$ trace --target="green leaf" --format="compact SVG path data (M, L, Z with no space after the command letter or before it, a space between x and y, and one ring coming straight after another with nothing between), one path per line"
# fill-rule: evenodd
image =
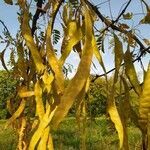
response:
M59 41L61 36L60 35L60 31L55 29L54 29L52 33L53 37L53 44L57 44Z

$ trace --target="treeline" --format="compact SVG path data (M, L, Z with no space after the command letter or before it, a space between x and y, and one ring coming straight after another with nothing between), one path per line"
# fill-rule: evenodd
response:
M106 106L107 108L107 98L106 87L106 83L104 78L100 78L90 83L88 92L86 94L84 97L85 101L86 115L93 118L102 116L107 114ZM8 108L10 104L11 103L15 104L15 100L11 99L11 94L12 96L15 92L17 95L17 84L19 84L19 83L14 77L13 79L13 74L7 73L6 71L2 70L0 72L0 119L6 119L10 118L11 114L9 113ZM68 116L72 116L73 117L76 115L77 111L77 102L75 102L73 106L70 110ZM138 106L138 104L136 103L136 99L137 97L131 89L131 97L132 105L134 105L135 111ZM123 101L124 97L123 99L124 94L120 94L122 95L116 95L116 96L118 100L118 104L119 106L119 101ZM115 90L119 93L120 87L119 83ZM110 85L111 84L113 79L110 76L109 80ZM66 81L66 85L67 83L69 79L67 80ZM93 77L94 76L91 76L91 80ZM45 96L44 94L43 97Z

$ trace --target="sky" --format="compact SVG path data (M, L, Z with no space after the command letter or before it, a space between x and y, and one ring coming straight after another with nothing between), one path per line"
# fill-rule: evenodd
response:
M141 39L145 38L150 39L150 25L139 25L139 22L141 19L145 14L143 13L146 13L144 5L141 5L140 0L132 0L132 1L126 12L133 12L133 20L127 21L132 28L136 27L137 36ZM17 31L19 27L19 24L17 19L17 15L18 7L15 5L12 6L4 4L3 0L0 0L0 11L1 9L0 16L0 20L2 20L7 26L12 36L15 36ZM92 3L98 6L101 13L114 19L117 17L120 11L128 0L109 0L111 1L105 0L91 0ZM106 67L107 71L114 67L113 62L114 61L112 53L113 50L109 48L109 43L111 39L110 38L106 38L105 43L105 54L103 54L104 59L104 63ZM67 58L67 63L69 63L73 65L73 73L69 76L73 76L79 63L79 58L77 53L72 52L68 59ZM97 61L94 58L93 61L95 64L97 69L95 69L92 65L91 69L91 73L94 74L102 74L103 72L100 66ZM150 58L149 54L148 56L142 59L145 67L146 69ZM61 20L57 16L57 20L55 24L55 28L59 28ZM142 71L141 70L139 63L136 63L136 67L138 72ZM31 10L34 14L36 7L34 3L31 8ZM102 27L102 23L97 23L97 25L96 25L99 29ZM59 49L61 44L61 39L56 47L58 49ZM0 51L3 49L4 45L0 43ZM3 28L1 24L0 25L0 36L2 31ZM6 58L7 60L7 56L9 52L8 51L6 54ZM0 65L0 69L2 69L1 63ZM43 18L42 16L41 21ZM150 1L149 4L150 6Z

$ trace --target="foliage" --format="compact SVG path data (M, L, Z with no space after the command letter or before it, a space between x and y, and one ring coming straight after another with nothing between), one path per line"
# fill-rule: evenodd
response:
M15 93L16 89L16 87L17 81L15 80L14 79L10 74L10 77L6 71L0 71L0 98L1 96L0 103L0 119L5 119L9 117L10 117L10 115L7 109L6 110L7 105L7 101L11 95L10 96L10 92L11 94Z
M149 97L149 68L146 72L142 66L144 77L142 87L137 76L136 68L134 62L138 61L142 64L141 57L149 54L149 47L144 43L145 39L141 39L137 36L136 29L132 27L129 21L134 18L132 13L125 12L130 5L131 0L127 2L116 18L112 16L105 17L101 12L98 7L93 4L89 1L82 0L70 1L65 2L64 0L56 1L50 1L42 7L42 1L37 1L37 10L31 19L30 4L26 1L18 0L16 4L19 6L20 14L18 17L20 21L20 29L15 39L11 38L6 26L1 20L1 22L4 27L4 37L2 41L6 39L6 47L2 51L0 57L4 68L10 73L4 60L4 53L10 48L10 64L12 68L12 73L15 80L20 81L16 86L17 91L9 101L9 110L12 114L11 118L7 121L7 126L19 122L18 128L19 132L18 149L27 149L34 150L35 148L44 150L48 149L53 150L53 130L57 129L59 125L64 119L73 105L76 104L76 118L80 136L80 149L86 149L86 127L88 124L87 105L90 104L92 115L94 115L98 112L92 112L96 105L107 106L106 110L115 127L118 134L119 144L119 149L129 149L127 125L128 126L129 117L141 131L143 139L143 149L149 149L150 143L146 143L149 139ZM89 87L91 81L90 76L91 65L94 57L99 63L104 73L103 75L97 75L93 82L99 77L105 76L105 89L104 94L99 93L97 89L93 91ZM75 76L65 84L65 73L64 69L65 63L72 51L76 51L79 56L80 60ZM111 52L103 49L107 38L111 38L109 45L112 50L113 48L114 69L107 71L103 57L105 52ZM135 112L131 104L130 93L131 88L137 95L139 100L138 103L140 105L138 109L139 113ZM143 19L143 15L139 24L149 24L149 5L143 0L141 1L147 13ZM37 26L40 17L46 13L48 21L41 31ZM59 13L61 21L60 26L62 35L60 37L60 31L54 26ZM61 45L57 53L54 46L58 41L62 37ZM87 103L86 94L92 91L93 97ZM115 69L115 72L110 83L108 74ZM8 4L12 4L13 1L4 1ZM95 86L99 89L102 83ZM99 22L103 26L96 27ZM92 100L96 98L100 97L103 99ZM32 21L32 27L29 26ZM119 90L116 88L119 84ZM12 104L11 99L15 102ZM10 38L12 41L8 42Z
M105 79L100 79L102 80L98 80L94 83L90 83L92 84L90 85L87 99L88 103L87 101L88 106L87 107L88 115L91 117L98 117L102 115L106 114L107 101L106 94L105 83Z
M103 115L103 117L97 118L94 122L93 120L89 120L86 128L88 132L87 135L86 143L87 145L87 149L92 149L96 150L103 149L108 150L112 149L116 150L117 144L118 139L116 134L110 123L110 120L106 119ZM67 117L61 124L59 128L59 130L55 131L52 132L54 139L54 146L56 150L65 149L71 149L75 150L79 149L80 145L79 131L74 117ZM7 149L15 150L17 146L17 133L10 127L4 130L3 131L6 121L2 121L1 119L0 124L0 149L4 150ZM136 148L139 150L141 149L141 141L140 143L141 138L141 134L139 130L134 126L132 125L128 128L129 132L129 141L130 149L133 150ZM93 135L94 132L94 137Z

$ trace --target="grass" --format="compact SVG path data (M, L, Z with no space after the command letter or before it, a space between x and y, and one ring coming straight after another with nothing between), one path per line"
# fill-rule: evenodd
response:
M0 150L15 150L17 145L17 135L11 127L5 129L5 125L6 121L4 120L0 120Z
M84 127L86 135L86 139L85 141L87 150L114 150L118 149L118 144L119 142L117 134L112 123L105 118L102 117L95 120L96 121L88 120L86 126ZM58 130L52 133L53 137L55 150L80 150L81 148L81 138L84 134L79 130L76 122L75 119L72 117L65 119L61 124ZM5 121L1 120L3 121L0 121L0 150L14 150L16 149L17 141L17 136L11 127L4 130ZM130 150L140 150L141 148L141 134L139 130L132 125L132 126L128 127L128 131L129 141Z

